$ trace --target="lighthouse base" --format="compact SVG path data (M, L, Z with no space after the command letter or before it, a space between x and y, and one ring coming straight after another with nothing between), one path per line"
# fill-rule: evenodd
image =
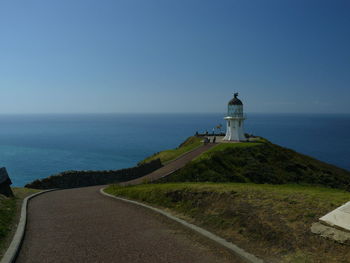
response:
M238 119L226 118L227 122L227 127L226 134L223 140L226 141L247 141L246 137L244 135L243 123L243 119Z
M240 135L234 132L235 133L230 133L228 131L223 139L225 141L234 141L238 142L243 141L241 142L247 141L247 138L243 135L240 136Z

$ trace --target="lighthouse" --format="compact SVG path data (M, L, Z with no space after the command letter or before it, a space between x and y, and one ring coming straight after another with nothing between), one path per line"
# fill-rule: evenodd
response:
M243 122L244 124L245 117L243 113L243 104L241 100L236 97L238 97L238 93L234 93L234 98L229 101L228 105L228 109L227 116L224 118L227 122L227 127L226 134L223 140L230 141L246 141L246 139L244 135L244 127Z

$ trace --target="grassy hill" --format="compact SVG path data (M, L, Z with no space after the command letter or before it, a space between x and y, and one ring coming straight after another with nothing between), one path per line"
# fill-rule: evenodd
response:
M336 243L311 233L310 228L323 215L350 200L350 172L269 142L263 139L259 139L254 142L236 143L221 143L199 156L177 172L160 180L153 184L124 187L113 185L105 190L109 193L148 203L161 208L168 209L177 215L191 222L211 231L269 262L350 262L350 251L349 246ZM188 151L200 145L201 138L191 137L176 149L158 153L144 161L161 158L163 163L174 159Z
M164 164L175 159L188 152L202 145L202 142L203 138L194 136L191 136L182 143L175 149L171 149L163 151L156 153L153 155L140 162L140 164L152 161L152 160L159 159L161 160L162 164Z
M335 166L331 165L294 151L271 143L266 140L262 142L250 143L225 143L219 144L188 164L183 168L177 172L161 180L161 182L235 182L281 184L291 183L317 185L348 190L350 190L350 172Z
M165 184L150 184L126 187L110 186L105 192L148 203L154 206L171 210L174 214L217 234L243 248L268 262L350 262L350 251L349 246L336 243L311 233L310 227L321 216L350 200L350 193L342 190L319 187L315 187L296 185L277 185L242 183L169 183Z

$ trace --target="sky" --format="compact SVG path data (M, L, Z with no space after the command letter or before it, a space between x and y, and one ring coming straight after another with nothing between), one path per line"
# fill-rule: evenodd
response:
M102 113L125 112L141 113L156 112L224 112L233 92L238 92L247 112L278 113L350 113L350 1L342 0L124 0L0 0L0 113Z

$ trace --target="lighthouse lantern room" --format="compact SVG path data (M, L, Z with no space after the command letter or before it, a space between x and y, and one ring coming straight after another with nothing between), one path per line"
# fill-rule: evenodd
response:
M245 117L243 113L243 104L241 100L236 97L238 97L238 93L234 93L234 98L229 101L228 106L228 110L227 117L226 115L225 119L227 122L227 127L226 134L223 140L230 141L246 141L246 139L244 135L244 127L243 123L245 119Z

